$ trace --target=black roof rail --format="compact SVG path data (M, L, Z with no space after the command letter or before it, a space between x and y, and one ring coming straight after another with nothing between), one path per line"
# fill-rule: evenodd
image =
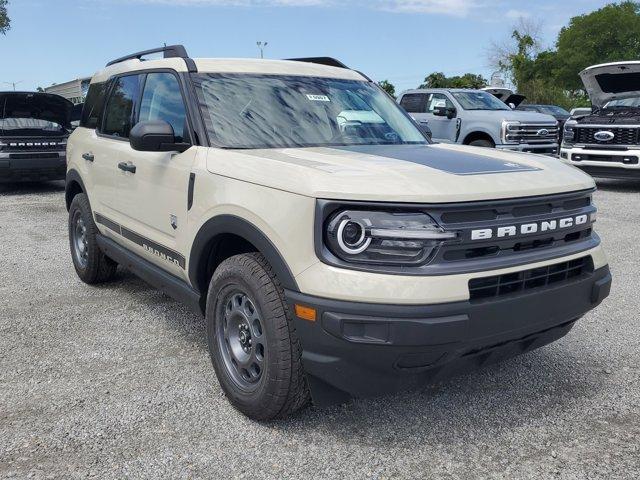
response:
M334 58L330 57L308 57L304 58L292 58L286 60L302 62L319 64L327 66L349 69L345 64L338 60Z
M138 52L118 58L107 63L106 67L129 60L134 59L142 60L142 57L158 53L163 53L163 58L180 58L184 59L187 65L189 72L198 72L195 63L188 55L184 46L182 45L170 45Z

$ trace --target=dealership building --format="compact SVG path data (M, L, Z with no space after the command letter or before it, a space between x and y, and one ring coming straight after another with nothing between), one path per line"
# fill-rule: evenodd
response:
M84 102L90 83L91 77L86 77L84 78L80 78L63 83L50 86L44 88L44 92L59 95L69 100L75 104L80 104Z

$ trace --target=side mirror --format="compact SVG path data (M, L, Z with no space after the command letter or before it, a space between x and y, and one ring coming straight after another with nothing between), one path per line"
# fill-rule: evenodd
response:
M431 130L426 124L422 123L418 123L417 125L420 131L431 141L432 139L432 132Z
M513 103L509 103L508 106L513 110L517 109L516 108L516 105Z
M445 116L449 119L452 119L456 117L457 113L456 109L455 108L447 107L435 107L432 113L436 116Z
M130 144L133 149L138 151L155 152L183 152L190 148L192 144L184 143L176 143L173 128L167 121L143 121L138 123L131 129L129 137Z

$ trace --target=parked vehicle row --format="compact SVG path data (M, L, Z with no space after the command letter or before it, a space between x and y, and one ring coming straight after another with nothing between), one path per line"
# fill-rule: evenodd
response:
M553 158L519 153L556 148L555 121L535 112L513 111L486 92L446 90L409 92L398 100L413 114L429 114L443 122L431 122L434 137L450 142L432 143L415 122L369 78L333 59L261 60L191 59L182 46L170 46L117 58L93 77L79 127L69 136L66 185L71 259L79 278L90 285L109 281L120 264L206 317L209 353L220 384L232 404L251 418L266 419L287 415L312 400L320 405L416 387L433 378L472 369L543 346L567 334L577 320L609 295L611 279L606 258L594 229L593 178ZM479 149L462 144L489 140L502 150ZM486 136L469 139L474 124ZM164 59L144 60L151 53L164 53ZM501 131L487 125L498 118ZM546 129L533 140L530 131Z

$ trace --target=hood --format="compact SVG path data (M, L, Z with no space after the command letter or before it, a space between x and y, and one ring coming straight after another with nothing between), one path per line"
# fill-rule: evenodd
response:
M601 109L608 102L612 100L636 97L640 97L640 61L632 61L630 62L620 62L597 65L589 67L579 74L593 105Z
M557 121L553 116L536 112L520 110L466 110L464 115L476 115L484 118L488 118L492 117L496 119L496 121L500 120L525 122L540 123L554 123Z
M551 157L447 144L370 146L248 150L209 150L206 168L213 173L310 197L351 200L434 203L474 201L550 194L594 188L595 183L592 178L579 170Z
M514 93L513 91L507 88L497 87L486 87L482 89L490 93L508 105L513 104L516 109L525 99L526 101L526 96Z
M25 119L32 119L53 122L68 128L71 121L73 106L71 102L60 96L51 94L34 92L0 92L0 119L18 118Z

